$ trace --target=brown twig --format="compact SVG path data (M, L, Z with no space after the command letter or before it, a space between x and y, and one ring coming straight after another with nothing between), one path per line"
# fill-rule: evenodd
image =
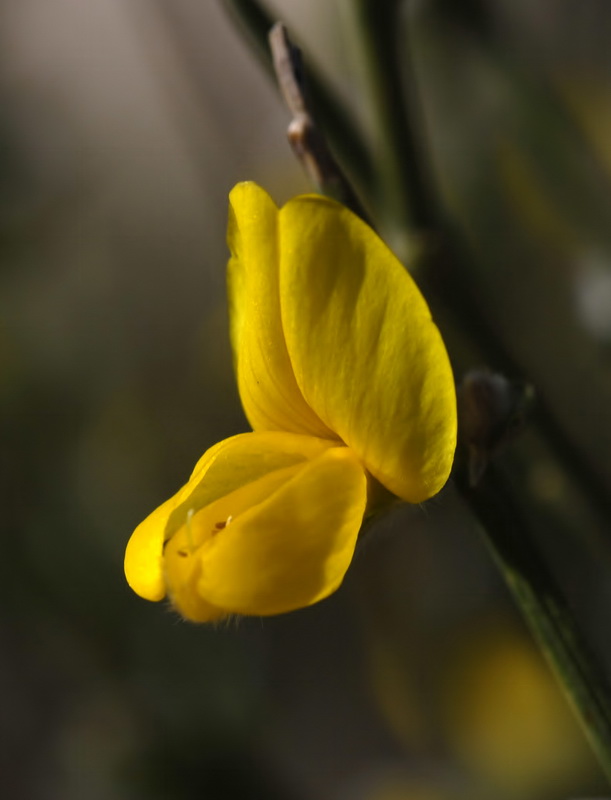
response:
M291 42L285 25L279 22L270 29L269 40L276 75L281 92L287 106L293 117L287 129L287 137L294 152L301 162L314 185L324 194L337 200L350 208L362 218L367 218L364 209L328 146L325 136L314 120L306 88L303 64L300 50Z
M611 690L595 656L584 641L578 624L562 591L540 553L530 522L511 492L505 475L489 461L510 437L516 425L520 427L529 394L528 390L513 392L511 385L504 377L475 373L470 376L464 390L461 405L461 433L463 450L467 455L455 471L455 483L480 523L485 540L506 582L579 718L606 775L611 781ZM447 233L447 224L435 203L420 204L420 189L428 189L428 182L421 182L421 163L417 169L401 173L413 208L417 208L421 228ZM300 62L298 69L285 31L278 34L280 48L288 51L286 61L276 62L276 71L281 74L288 64L297 88L297 102L293 93L295 86L284 87L282 74L278 77L289 106L298 120L304 113L308 124L316 130L303 95ZM371 50L375 61L383 62L393 28L390 24L374 27L374 16L362 16L372 37ZM385 119L397 119L401 125L412 124L406 108L394 117L393 92L386 92L387 112ZM398 63L393 60L379 77L386 80L388 72L397 73ZM392 137L392 146L404 149L406 136ZM394 10L385 22L394 20L398 5L389 4L384 7ZM364 10L373 11L373 0L362 0ZM417 157L410 144L409 157ZM319 180L305 164L313 180ZM485 332L484 320L476 317ZM410 221L418 230L417 218ZM278 55L272 42L275 62ZM472 297L472 307L479 309ZM416 139L407 137L408 144ZM296 151L302 161L304 155ZM456 302L447 304L456 308Z

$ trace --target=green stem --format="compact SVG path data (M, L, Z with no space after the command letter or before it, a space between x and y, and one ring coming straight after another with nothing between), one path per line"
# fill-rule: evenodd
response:
M468 277L461 249L446 221L427 171L428 160L419 151L419 132L414 126L414 81L406 85L396 39L400 30L398 0L354 0L363 51L370 71L381 152L381 181L376 184L367 150L347 114L339 108L335 98L316 77L310 80L310 93L335 151L367 199L372 199L387 223L410 234L433 231L446 241L444 250L434 264L435 290L445 306L455 314L476 348L488 354L500 367L514 363L466 281ZM461 493L481 523L484 539L536 639L562 685L581 722L605 773L611 781L611 695L562 595L533 542L532 535L499 473L491 471L475 490L457 478ZM269 67L267 35L273 21L255 0L225 0L225 5L235 13L246 26ZM558 428L555 437L548 436L562 460L575 475L573 453L564 432ZM588 489L584 471L578 477L584 489ZM517 365L509 371L520 375ZM406 92L412 103L405 103Z
M377 198L380 210L391 225L401 225L409 232L435 232L440 236L443 249L433 261L436 271L444 277L435 287L444 304L454 312L479 347L501 357L501 364L514 364L513 360L488 321L472 291L465 283L464 257L432 188L434 184L428 172L428 160L419 148L419 131L414 122L420 118L412 72L403 73L408 61L400 57L396 35L401 31L398 0L355 0L362 48L366 58L373 90L379 137L384 138L380 161L383 198ZM492 470L475 490L458 477L459 489L481 524L483 536L492 555L537 641L557 677L577 715L607 777L611 780L611 693L592 654L588 649L560 590L535 546L533 536L500 475ZM574 467L570 445L562 432L555 431L555 449Z
M359 127L342 102L321 77L308 59L308 92L317 121L322 126L336 157L354 183L360 195L367 198L372 196L374 177L374 170L368 147L359 132ZM257 0L223 0L224 5L228 11L242 26L269 74L276 80L269 46L268 35L276 20L266 12Z
M456 480L460 492L480 522L482 536L535 638L561 685L577 716L607 778L611 781L611 691L581 635L578 625L560 590L533 542L533 535L508 489L508 483L493 466L488 471L481 484L474 488L469 486L465 477L458 474Z
M336 156L355 183L361 197L384 205L383 217L405 229L436 233L440 250L420 276L420 280L433 300L437 298L455 319L481 359L510 375L522 375L523 371L500 338L482 307L482 302L470 279L466 256L459 236L449 223L432 188L436 184L430 178L428 153L419 144L420 126L414 123L421 118L413 72L404 48L399 60L396 37L401 28L396 0L355 0L355 8L359 14L361 38L375 87L376 110L380 120L379 135L389 134L384 147L386 181L396 184L394 189L388 188L389 197L394 195L401 213L390 209L375 184L374 169L368 150L353 121L336 97L308 66L309 88L318 122L324 127ZM595 508L605 525L611 513L611 493L605 481L579 445L568 436L556 418L550 403L539 393L533 423L541 432L557 457ZM256 0L223 0L228 11L238 18L271 76L273 71L267 36L274 21Z
M409 37L403 34L399 50L398 38L402 30L399 0L355 0L361 43L370 76L378 128L378 137L384 139L381 157L382 183L378 190L386 196L375 200L382 216L391 227L400 226L409 233L434 233L436 240L419 280L427 295L438 300L453 317L475 351L480 353L482 360L509 375L524 375L523 370L499 335L485 311L485 306L471 278L467 255L460 235L444 213L443 204L434 189L436 184L430 164L430 155L422 143L426 140L416 82L409 54ZM542 433L555 455L591 502L605 527L611 513L611 493L607 483L580 446L566 432L557 419L550 402L539 391L533 422ZM392 242L400 257L409 257L409 240L399 239Z
M379 177L376 201L382 217L396 231L424 233L432 229L431 222L437 218L428 178L423 169L425 161L418 152L419 138L408 115L408 105L404 98L415 91L415 87L404 82L403 59L399 57L399 2L395 0L354 0L353 8L356 19L361 51L366 64L376 128L375 139ZM404 242L405 251L398 254L409 257L409 242ZM409 46L403 38L403 48Z
M459 237L447 222L441 221L438 227L429 227L440 232L439 246L426 263L426 268L419 273L419 285L434 307L436 302L452 317L467 341L470 349L477 353L482 363L488 364L510 376L524 376L524 370L496 330L485 309L485 304L471 278L466 256ZM548 444L552 452L589 502L596 513L602 526L606 529L611 515L611 492L607 483L585 451L565 430L559 420L549 399L538 390L537 399L531 421Z

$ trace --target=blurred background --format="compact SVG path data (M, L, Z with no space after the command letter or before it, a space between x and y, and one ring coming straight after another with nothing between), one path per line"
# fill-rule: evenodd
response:
M215 628L185 624L164 604L149 604L130 592L121 572L124 547L134 526L179 487L208 445L247 428L232 376L224 286L227 193L240 179L258 180L280 203L309 187L284 140L288 118L271 83L220 1L199 0L1 0L0 5L0 401L2 409L3 556L0 562L0 794L10 800L174 800L238 798L280 800L538 800L603 795L606 787L579 729L523 625L478 535L476 525L450 486L434 501L393 514L361 549L340 592L320 605L277 618L245 619ZM578 476L536 432L528 432L511 455L514 473L545 533L542 542L604 664L611 664L608 512L611 430L611 57L608 45L611 6L603 0L579 4L565 0L419 0L404 8L436 175L445 201L471 249L479 301L526 378L533 380L579 463ZM269 4L368 132L371 122L349 0L278 0ZM479 356L458 345L461 361L480 367ZM439 319L452 351L452 321Z

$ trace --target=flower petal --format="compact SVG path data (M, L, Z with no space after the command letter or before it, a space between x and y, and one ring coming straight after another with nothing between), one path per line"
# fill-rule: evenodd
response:
M166 593L163 558L164 543L184 524L188 511L198 510L268 473L314 458L337 443L310 437L278 432L242 433L212 446L198 462L189 480L176 494L148 516L135 530L127 545L124 568L127 580L132 589L143 598L154 601L162 600Z
M278 209L265 191L253 183L240 183L230 193L230 210L228 230L228 244L232 253L228 268L228 287L231 333L239 392L246 415L255 430L280 430L335 438L307 404L298 388L286 348L281 322L278 277L279 263L277 225Z
M166 593L162 559L165 526L177 500L173 496L150 514L134 531L127 544L124 561L124 570L127 581L132 590L145 599L152 601L160 601L165 597Z
M210 603L231 612L252 615L268 615L281 613L312 604L326 597L338 588L352 559L367 500L367 479L363 468L356 456L346 447L331 448L314 460L282 471L284 475L276 474L276 489L270 492L270 475L247 487L251 497L240 496L235 518L217 535L207 539L199 551L200 569L197 581L197 592ZM242 514L239 507L246 499L250 505Z
M214 538L225 535L224 531L231 525L235 525L245 511L263 501L302 469L302 463L275 470L224 495L212 503L196 510L190 508L183 514L180 527L168 541L164 551L164 576L172 603L183 616L193 621L202 622L212 621L229 614L230 610L223 610L209 602L207 598L199 592L198 584L204 567L204 558Z
M284 205L279 215L280 299L284 335L296 380L306 401L329 428L335 431L362 459L369 471L390 491L410 502L421 502L436 493L446 481L452 464L456 437L456 403L453 376L443 341L418 287L394 255L364 222L336 202L317 196L301 196Z

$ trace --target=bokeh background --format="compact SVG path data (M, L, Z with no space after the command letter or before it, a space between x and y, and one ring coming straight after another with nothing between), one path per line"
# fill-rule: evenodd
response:
M288 113L221 2L207 0L2 0L0 6L0 400L2 411L2 555L0 567L0 793L11 800L267 799L272 800L538 800L603 795L605 785L581 734L481 543L475 523L450 486L425 507L407 508L387 519L359 552L342 590L316 607L272 619L245 619L215 628L185 624L164 604L149 604L130 593L122 574L123 547L136 523L179 487L208 445L247 428L232 376L224 282L227 193L238 180L258 180L280 202L309 188L284 139ZM599 501L610 484L611 384L608 367L611 338L611 60L608 42L611 9L606 1L420 0L405 8L438 186L471 249L481 302L528 379L532 379L574 448L595 477ZM609 666L608 530L597 507L540 438L529 432L513 455L515 472L546 532L544 545L602 661ZM368 132L371 122L349 0L277 0L270 4Z

